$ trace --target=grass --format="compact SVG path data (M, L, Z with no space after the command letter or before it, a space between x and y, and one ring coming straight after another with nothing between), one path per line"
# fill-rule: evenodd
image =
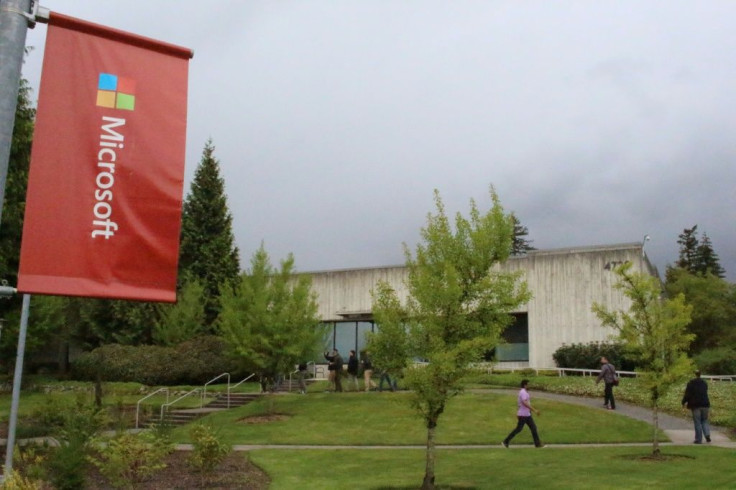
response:
M271 395L242 407L209 415L202 420L220 431L227 444L285 444L338 445L423 445L426 441L426 431L421 421L408 404L409 392L379 393L314 393L304 397ZM543 441L556 444L589 443L645 442L652 440L650 424L615 415L610 412L539 399L533 402L543 415L535 417ZM480 445L499 443L516 425L516 396L488 393L467 393L451 400L438 426L436 437L438 444L457 444ZM183 427L174 430L172 436L176 442L189 442L187 429ZM526 429L514 439L513 444L532 444L532 438ZM263 423L246 423L250 420L275 414L287 415L283 418ZM570 414L571 409L575 411L573 424Z
M426 444L426 434L421 421L407 404L410 393L323 393L324 384L311 387L310 395L270 395L243 407L210 415L204 419L229 444L296 444L325 445L325 450L269 449L250 451L250 459L270 475L273 489L315 489L348 487L360 489L418 488L424 473L425 451L401 446ZM645 460L652 446L607 447L603 448L551 447L542 450L524 447L501 448L498 443L515 425L516 396L469 392L451 400L440 421L437 432L437 444L497 445L493 448L438 449L436 464L438 488L545 488L554 489L601 488L732 488L736 475L732 450L705 446L663 447L664 461ZM543 412L535 417L543 442L550 444L651 442L651 425L610 412L536 398L532 393L534 405ZM48 407L51 399L73 400L75 396L92 396L88 385L83 384L70 390L56 386L23 393L21 400L21 415ZM532 379L535 389L589 390L592 379L558 378ZM111 405L129 399L134 403L142 396L139 385L106 384L106 401ZM393 449L328 449L335 445L395 445ZM285 418L250 424L244 423L247 418L285 413ZM532 440L527 428L513 440L512 446L531 445ZM178 442L188 442L189 427L175 429L172 435ZM0 409L6 418L10 394L0 397ZM492 384L518 386L518 380L508 378L502 382L494 378ZM622 387L621 391L636 390L633 383Z
M468 489L514 488L535 489L589 489L692 488L733 488L736 474L732 450L712 447L686 447L666 448L664 461L651 461L643 458L650 452L647 448L616 447L592 449L584 448L502 450L494 449L439 450L436 463L436 482L439 488ZM267 471L272 479L270 489L314 489L337 488L371 489L416 489L421 482L424 472L424 452L420 450L397 449L393 450L259 450L250 452L251 461Z

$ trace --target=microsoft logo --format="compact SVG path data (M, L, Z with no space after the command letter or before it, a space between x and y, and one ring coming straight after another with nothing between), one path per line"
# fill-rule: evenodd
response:
M135 104L135 80L118 76L113 74L104 73L100 73L98 82L97 101L97 106L111 108L130 110L134 110Z

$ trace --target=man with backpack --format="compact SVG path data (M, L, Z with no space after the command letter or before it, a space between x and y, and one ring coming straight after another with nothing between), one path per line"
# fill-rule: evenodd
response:
M610 410L615 410L615 402L613 392L613 387L618 384L618 376L614 367L613 364L609 363L606 357L601 357L600 361L602 365L600 373L595 381L597 385L602 379L605 385L604 394L604 407Z

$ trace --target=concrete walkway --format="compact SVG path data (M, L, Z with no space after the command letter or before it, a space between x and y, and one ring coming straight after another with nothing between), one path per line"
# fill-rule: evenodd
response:
M694 429L692 420L689 416L690 411L683 411L683 417L678 417L667 414L660 411L658 415L658 424L660 429L664 431L671 441L670 445L692 445L694 438ZM580 405L604 410L602 396L598 398L581 397L538 391L530 391L532 399L537 398L547 399L575 405ZM617 401L615 413L652 424L652 410L624 402ZM711 445L722 447L736 448L736 442L730 440L726 434L724 428L711 425ZM490 390L477 390L481 392L490 392L502 394L516 395L519 390L511 389L494 389Z

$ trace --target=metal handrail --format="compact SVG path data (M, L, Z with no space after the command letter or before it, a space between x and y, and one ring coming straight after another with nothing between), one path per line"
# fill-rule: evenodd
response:
M231 407L230 406L230 373L223 373L204 384L201 400L200 408L204 406L204 400L206 396L207 386L217 380L225 376L227 377L227 408Z
M231 386L230 389L231 391L243 383L247 381L256 375L256 373L253 373L236 384Z
M201 390L200 388L194 388L194 389L190 391L176 399L171 402L161 405L160 416L160 421L163 422L164 416L164 411L171 406L177 402Z
M139 427L139 411L141 402L150 397L162 391L166 391L166 401L168 404L169 398L169 387L162 387L137 401L136 409L135 428L138 429Z
M491 375L494 371L511 372L523 370L533 370L538 375L540 371L550 371L557 372L558 376L563 377L568 373L580 373L584 376L596 376L600 373L600 369L565 368L557 367L536 368L522 367L508 367L478 364L477 367L484 369ZM700 378L716 381L736 381L736 375L712 375L702 374ZM616 373L626 377L637 377L640 373L633 371L618 371L617 369Z

